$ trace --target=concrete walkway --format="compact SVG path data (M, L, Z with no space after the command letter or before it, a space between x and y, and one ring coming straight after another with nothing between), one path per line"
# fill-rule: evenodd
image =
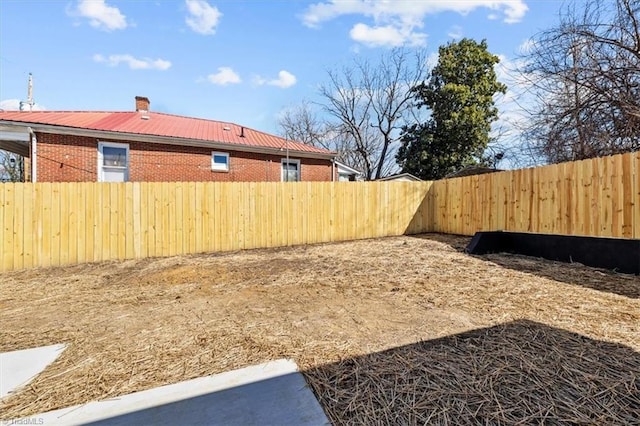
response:
M27 384L50 364L55 361L65 348L64 344L48 346L16 351L0 353L0 399L10 394L10 393Z
M104 401L98 401L31 416L43 425L69 425L86 424L110 426L138 424L171 425L330 425L327 417L293 361L284 359L210 376L204 377L135 393Z

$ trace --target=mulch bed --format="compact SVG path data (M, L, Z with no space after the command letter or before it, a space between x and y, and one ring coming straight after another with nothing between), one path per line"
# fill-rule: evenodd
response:
M469 256L462 251L469 238L431 234L298 247L36 269L0 274L0 352L60 343L69 345L63 355L24 389L1 402L0 419L10 419L124 394L285 357L297 362L331 420L336 424L491 423L515 424L534 423L619 424L640 423L638 380L640 373L640 277L513 255Z

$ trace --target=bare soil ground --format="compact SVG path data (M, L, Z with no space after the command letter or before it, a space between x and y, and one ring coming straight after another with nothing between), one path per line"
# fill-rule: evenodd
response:
M25 389L1 402L0 418L13 418L119 395L285 357L297 361L333 423L414 423L460 419L467 410L469 422L517 423L517 419L587 422L611 422L640 420L640 277L513 255L469 256L462 251L469 238L429 234L310 246L48 268L0 274L0 352L66 342L68 349ZM541 392L540 398L529 401L522 395ZM579 412L564 412L562 406L574 404ZM577 381L585 381L593 387L584 390ZM562 382L557 377L564 367L567 373ZM501 379L509 389L496 390ZM520 393L514 387L526 381Z

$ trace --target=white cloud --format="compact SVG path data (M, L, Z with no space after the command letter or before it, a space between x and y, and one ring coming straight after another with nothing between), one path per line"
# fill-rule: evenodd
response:
M278 74L278 78L276 79L268 80L258 76L254 78L254 83L258 85L270 85L275 86L281 88L287 88L291 87L296 84L297 78L291 73L285 70L281 70Z
M504 9L505 17L504 21L507 23L515 23L520 22L528 10L528 6L524 3L525 2L521 0L512 2L511 7L507 7Z
M80 16L88 19L91 26L95 28L107 31L118 30L127 28L129 25L125 17L117 7L111 6L106 4L105 0L79 0L76 9L71 12L71 14Z
M413 46L421 46L425 44L427 35L423 33L413 32L410 27L400 28L391 25L371 27L362 23L358 23L350 30L350 35L353 40L371 47L384 46L394 47L409 44Z
M228 67L219 67L217 73L208 75L207 78L208 81L214 84L219 85L237 84L241 82L241 78L232 68Z
M20 99L7 99L0 101L0 110L11 111L20 111ZM37 111L45 110L45 108L39 104L35 103L30 110Z
M433 52L428 55L428 56L426 60L427 69L433 69L437 64L439 60L439 53L437 52Z
M443 12L456 12L463 15L482 7L495 11L503 11L505 22L517 22L523 18L528 9L524 0L461 0L457 1L443 0L422 1L408 0L352 0L348 1L340 0L329 0L323 3L317 3L309 6L302 18L306 26L314 27L325 21L344 15L353 14L371 17L377 22L393 19L399 19L405 21L420 21L427 15Z
M163 71L169 69L172 65L170 61L159 59L144 58L140 59L128 54L117 54L106 57L100 54L95 54L92 59L98 63L104 63L110 66L114 67L124 63L128 65L130 69L134 70L149 69L159 70Z
M0 101L0 109L8 111L14 111L19 110L20 103L20 99L5 99L7 100Z
M530 38L531 39L527 39L522 43L518 46L517 52L520 54L524 55L528 54L532 52L536 45L536 44L535 40Z
M351 37L356 41L372 46L388 45L393 46L401 44L420 45L426 40L426 34L414 31L422 27L425 16L445 12L454 12L464 15L469 13L478 8L488 8L493 14L501 13L505 23L513 23L521 21L528 9L524 0L462 0L458 1L440 0L427 1L405 0L352 0L348 1L340 0L328 0L310 5L302 17L303 23L311 28L319 27L322 23L344 15L360 15L371 19L374 25L359 23L354 26L350 32Z
M296 84L297 80L295 76L291 73L285 70L281 70L278 74L278 79L271 80L267 84L276 86L282 88L287 88L292 86Z
M189 15L186 19L187 25L194 31L200 34L209 35L214 34L222 14L216 7L209 5L205 0L186 0L186 4Z
M461 39L463 35L463 28L457 25L454 25L449 31L447 35L451 38L456 39Z

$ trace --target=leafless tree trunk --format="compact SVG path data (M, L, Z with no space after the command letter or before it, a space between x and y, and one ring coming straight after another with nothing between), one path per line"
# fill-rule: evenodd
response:
M400 129L410 117L413 106L413 97L410 89L426 78L426 54L422 51L410 52L404 49L395 49L380 58L379 63L373 64L365 59L357 58L351 65L343 67L340 71L333 70L328 72L328 82L320 86L321 105L330 118L335 130L350 148L354 161L351 165L362 170L367 180L378 179L395 168L395 157L394 152Z
M358 158L355 154L349 141L349 136L344 133L340 125L333 124L326 119L319 117L317 109L319 106L310 102L305 100L298 105L284 110L278 121L279 134L288 139L331 150L337 153L337 159L342 162L360 170Z
M320 119L314 110L313 105L307 101L303 101L300 105L285 110L280 117L278 121L278 125L280 134L287 139L326 149L333 149L327 138L329 131L327 123Z
M533 48L526 56L527 65L524 71L537 98L537 103L531 114L531 123L527 135L537 153L543 156L550 162L570 161L640 149L640 35L638 21L640 13L640 2L636 0L612 0L608 1L588 0L578 1L561 12L559 25L538 35L534 40Z

